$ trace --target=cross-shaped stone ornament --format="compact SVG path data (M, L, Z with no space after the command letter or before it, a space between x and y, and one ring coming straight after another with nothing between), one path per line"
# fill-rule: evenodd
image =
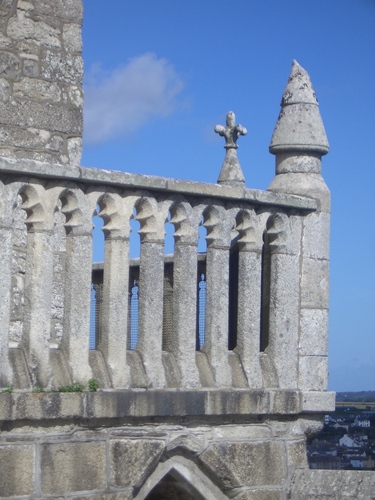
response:
M235 125L235 115L232 111L228 111L226 118L226 126L216 125L214 129L216 133L226 138L226 142L224 146L226 150L226 154L219 177L218 182L220 184L232 186L238 186L242 187L244 185L245 179L237 157L236 149L239 147L236 143L239 136L247 134L247 130L241 125Z

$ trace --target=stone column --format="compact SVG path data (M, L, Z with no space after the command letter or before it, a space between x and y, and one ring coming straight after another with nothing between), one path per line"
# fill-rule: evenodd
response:
M47 387L51 380L52 375L49 356L51 321L51 306L53 275L53 230L39 229L31 229L28 234L27 249L27 267L25 289L25 324L28 360L31 379L34 386Z
M139 326L138 341L136 348L141 354L147 375L153 387L165 387L165 376L162 361L163 299L164 257L164 242L158 241L141 241L140 269L139 290Z
M196 217L188 203L183 202L172 211L173 215L171 221L175 226L174 268L173 279L173 320L174 324L173 333L173 350L180 370L182 387L199 387L199 376L195 360L196 354L196 325L197 303L197 258L198 228L200 217Z
M122 388L129 387L130 383L130 376L129 367L126 361L127 341L128 308L129 264L129 241L128 237L121 236L113 237L110 235L106 238L105 245L104 268L103 297L101 328L102 335L100 341L99 348L102 352L106 361L113 388Z
M300 259L301 223L298 217L278 213L271 217L270 226L265 237L268 238L271 255L270 264L270 288L268 345L265 350L266 354L271 357L276 370L278 381L278 386L283 389L293 389L298 387L298 356L300 292Z
M130 196L124 199L113 193L107 193L99 204L101 208L99 216L103 217L105 224L102 229L105 234L104 276L101 327L101 338L98 347L106 361L113 388L125 388L130 386L130 371L126 360L129 299L129 236L130 228L129 221L132 213L135 200L135 196Z
M12 233L11 228L5 221L0 223L0 264L1 270L0 293L0 388L9 386L12 382L12 377L8 354L9 352L9 337L10 315L10 301L12 258Z
M237 345L235 349L241 359L242 365L247 377L249 388L259 388L263 386L262 374L259 357L260 349L261 305L262 245L262 239L263 227L260 220L253 211L245 210L240 214L240 223L237 227L239 234L238 244L239 250L238 293Z
M208 233L206 237L207 243L206 274L207 291L206 300L206 334L205 343L202 350L207 353L214 375L217 386L222 387L228 387L232 385L232 377L228 359L229 281L229 267L230 233L233 225L229 219L229 215L223 207L219 206L209 208L208 217L204 224Z
M317 210L305 216L303 222L301 273L299 359L299 389L316 391L326 389L328 376L327 363L328 313L329 256L330 193L321 175L321 156L328 153L329 147L315 94L308 73L294 60L288 83L283 96L281 110L270 145L270 152L276 155L276 175L268 189L272 191L300 195L315 199L317 203Z
M64 326L64 333L62 342L62 346L67 356L73 378L73 382L79 382L85 385L92 375L89 363L89 340L90 318L91 281L92 269L92 237L91 232L80 232L80 227L76 228L72 228L66 239L66 260L65 283Z
M166 383L164 368L162 362L163 309L164 258L164 226L167 216L169 204L162 203L158 204L154 198L143 198L137 208L138 212L137 217L141 224L140 233L141 241L139 292L139 306L138 341L135 349L140 352L149 381L152 387L164 387Z

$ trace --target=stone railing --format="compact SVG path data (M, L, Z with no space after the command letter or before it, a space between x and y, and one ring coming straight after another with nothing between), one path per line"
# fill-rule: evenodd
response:
M230 111L225 125L214 128L225 140L226 153L217 184L206 184L79 167L79 130L73 117L80 117L80 103L68 102L70 125L60 112L52 115L64 119L60 154L45 156L39 142L24 150L12 138L25 133L23 120L9 136L9 147L0 158L0 429L0 498L129 498L140 499L168 496L211 499L240 498L341 498L340 486L352 498L369 498L374 485L372 476L307 470L306 438L321 429L322 412L334 410L334 393L327 391L327 360L330 194L321 174L321 158L329 149L313 87L305 70L294 61L282 102L282 106L269 149L276 157L276 174L267 191L248 190L236 153L238 137L247 133ZM67 27L64 20L80 13L81 1L53 1L63 39L64 50L78 26ZM17 2L17 19L26 27L51 12L50 1ZM93 222L103 218L104 262L93 264ZM36 126L40 128L46 141L60 129L51 119L50 107L46 127L40 122L44 115L38 111ZM139 258L132 260L130 232L138 223L140 240ZM165 232L165 221L174 227L173 255ZM22 119L36 120L28 96ZM37 16L27 26L22 20L35 6ZM85 388L84 392L66 393L77 382ZM205 251L201 254L200 237L205 233ZM87 391L91 378L91 388L99 381L99 391ZM72 47L79 63L78 43ZM17 96L8 101L12 107Z
M326 390L326 357L308 353L309 339L301 338L301 324L305 309L311 308L308 288L301 273L304 258L311 259L303 237L316 209L316 200L296 196L228 186L212 185L124 173L74 167L61 170L61 166L28 161L0 160L1 177L1 253L3 261L0 304L1 312L1 378L3 387L10 384L18 388L43 387L54 388L74 382L86 383L92 377L97 378L103 388L271 388L320 392ZM105 248L101 292L100 334L96 341L96 349L89 350L90 320L90 299L93 280L92 251L92 219L96 212L104 220ZM129 269L139 273L139 306L137 312L137 342L129 350ZM204 264L206 291L204 343L197 348L197 313L198 280ZM129 250L130 220L134 216L140 223L141 252L138 265L130 267ZM174 254L169 263L164 262L164 224L169 218L174 227ZM197 257L198 229L201 224L206 228L207 253L205 257ZM173 319L168 340L163 339L163 311L166 302ZM164 279L168 264L173 293L165 300ZM309 357L320 362L321 372L309 377Z

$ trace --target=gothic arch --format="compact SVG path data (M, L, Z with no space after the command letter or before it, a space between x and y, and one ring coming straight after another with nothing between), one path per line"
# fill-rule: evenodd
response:
M177 493L185 500L227 500L227 496L201 471L195 463L188 459L181 456L174 456L166 461L159 463L157 467L144 484L136 496L134 500L153 500L157 498L157 490L163 486L174 488Z

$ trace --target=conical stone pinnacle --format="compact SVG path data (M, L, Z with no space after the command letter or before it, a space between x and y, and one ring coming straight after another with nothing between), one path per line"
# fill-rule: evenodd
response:
M327 154L329 149L329 145L319 109L318 101L309 76L307 72L294 59L288 82L282 97L280 113L274 130L269 149L272 154L289 151L300 151L316 153L322 155Z

